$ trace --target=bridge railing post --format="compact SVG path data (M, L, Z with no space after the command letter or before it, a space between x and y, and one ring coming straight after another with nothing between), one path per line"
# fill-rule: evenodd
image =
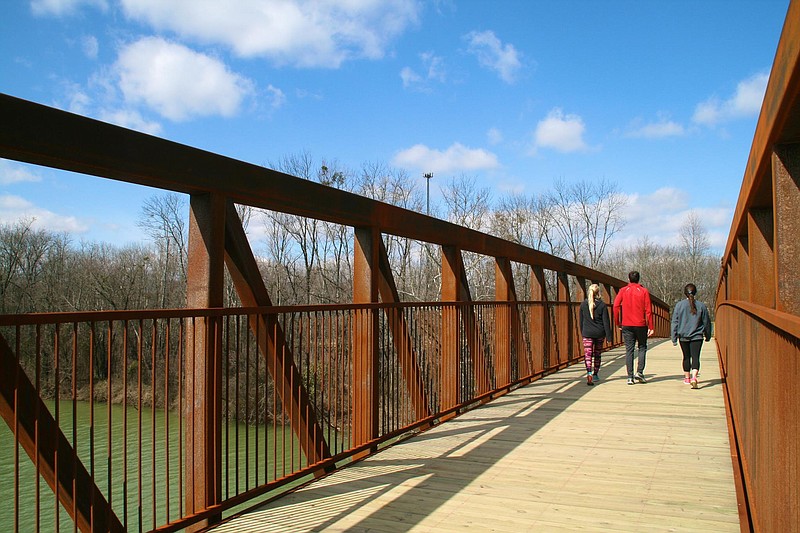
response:
M185 370L188 399L185 403L186 442L185 495L186 515L201 512L222 501L222 471L221 432L222 404L220 395L222 380L222 326L220 317L195 318L187 328ZM187 279L187 306L197 308L216 308L223 307L225 198L215 194L191 195ZM216 516L197 523L193 527L198 528L218 522L220 517Z

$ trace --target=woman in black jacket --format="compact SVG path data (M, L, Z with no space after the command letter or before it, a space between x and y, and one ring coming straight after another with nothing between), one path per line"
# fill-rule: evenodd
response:
M599 381L599 370L601 363L601 351L605 339L613 340L608 309L601 297L599 284L591 284L588 290L586 299L580 305L580 328L583 339L584 359L587 372L587 385L592 386L594 382Z

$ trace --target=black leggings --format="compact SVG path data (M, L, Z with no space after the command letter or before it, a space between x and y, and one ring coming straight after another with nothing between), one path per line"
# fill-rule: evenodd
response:
M683 353L683 368L684 372L689 372L692 370L699 370L700 366L700 352L702 347L703 339L688 341L680 340L680 346Z

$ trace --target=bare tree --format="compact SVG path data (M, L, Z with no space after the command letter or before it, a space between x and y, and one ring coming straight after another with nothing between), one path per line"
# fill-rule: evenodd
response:
M441 188L447 211L447 218L450 222L479 231L486 231L491 225L491 194L488 188L477 186L475 178L463 174L458 177L451 178L447 185ZM487 257L469 252L463 252L463 258L465 271L472 294L473 299L494 299L494 264Z
M493 214L491 232L496 236L540 250L558 255L563 249L557 237L555 227L555 220L551 211L552 196L548 195L534 195L528 196L517 194L510 194L501 198Z
M617 190L615 185L605 180L591 182L585 181L569 184L562 181L557 181L548 203L552 213L556 231L574 262L586 264L593 268L599 265L614 235L622 229L625 223L623 209L626 204L625 199Z
M475 177L470 177L463 174L458 177L453 177L447 184L441 188L447 211L447 220L462 226L480 231L487 229L489 225L489 218L491 195L489 188L477 186Z
M187 198L176 193L168 193L163 195L154 195L145 199L137 225L143 230L154 240L159 251L159 259L161 276L160 287L160 301L162 307L167 307L167 303L176 300L179 294L185 294L186 274L188 255L188 229L187 225L189 213ZM176 262L178 279L174 279L175 269Z
M708 254L710 247L706 230L701 221L699 216L696 211L692 210L687 215L680 229L681 252L686 256L688 270L687 274L689 279L693 280L698 278L704 259Z

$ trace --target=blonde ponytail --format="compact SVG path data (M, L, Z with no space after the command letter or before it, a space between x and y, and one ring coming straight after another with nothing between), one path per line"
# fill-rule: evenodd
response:
M587 298L590 316L594 321L594 316L595 300L600 298L599 294L600 288L598 284L591 284L588 289Z

